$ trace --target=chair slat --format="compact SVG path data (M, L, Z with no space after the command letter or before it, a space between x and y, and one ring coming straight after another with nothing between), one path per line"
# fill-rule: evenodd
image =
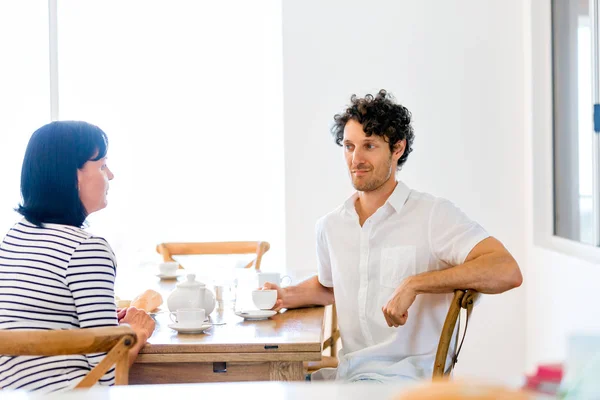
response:
M135 345L136 337L131 328L125 325L115 327L63 330L4 330L0 330L0 354L11 356L33 355L44 356L86 354L110 351L125 335L129 335L132 342L131 346Z
M269 243L264 241L241 241L239 242L190 242L162 243L156 246L156 251L162 255L164 261L175 261L172 256L183 255L215 255L238 254L257 254L255 259L244 267L249 268L254 265L255 269L259 270L263 255L270 249Z

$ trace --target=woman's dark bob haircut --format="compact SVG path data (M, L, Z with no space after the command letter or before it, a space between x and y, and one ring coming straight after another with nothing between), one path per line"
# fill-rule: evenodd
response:
M80 199L78 189L78 176L77 171L82 168L87 161L98 161L107 155L108 141L106 134L98 127L88 123L79 121L56 121L43 126L34 132L28 143L23 162L21 176L21 187L22 203L16 210L30 222L38 226L47 223L53 223L81 227L87 217L87 213Z

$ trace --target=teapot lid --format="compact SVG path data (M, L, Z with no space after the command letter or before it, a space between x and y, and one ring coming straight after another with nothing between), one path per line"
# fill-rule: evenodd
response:
M195 274L187 274L186 276L187 280L177 285L178 288L200 288L205 287L205 284L201 283L202 282L195 281Z

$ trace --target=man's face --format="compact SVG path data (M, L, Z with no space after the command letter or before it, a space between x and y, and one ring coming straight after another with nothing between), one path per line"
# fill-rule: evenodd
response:
M404 152L406 140L403 140L397 143L393 153L391 152L389 145L382 136L374 135L366 136L361 124L354 120L349 120L345 126L344 131L343 144L346 161L354 188L359 191L366 192L372 191L379 188L390 179L395 179L395 171L397 166L397 162Z

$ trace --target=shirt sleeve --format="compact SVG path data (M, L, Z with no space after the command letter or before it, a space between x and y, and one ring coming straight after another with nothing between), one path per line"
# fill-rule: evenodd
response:
M113 251L104 239L96 237L90 237L79 245L74 252L67 268L66 278L68 286L72 294L81 329L90 328L118 326L114 293L114 285L116 273L116 260ZM94 368L107 353L86 354L90 369ZM114 385L114 368L112 368L98 381L102 385Z
M461 210L448 200L442 199L438 199L432 208L429 224L430 240L431 251L435 257L451 266L463 264L468 255L475 246L483 240L489 237L489 234L477 223L468 218Z
M331 262L323 224L323 220L319 220L316 225L316 245L317 255L318 277L319 282L326 287L333 287L333 284L331 268Z

